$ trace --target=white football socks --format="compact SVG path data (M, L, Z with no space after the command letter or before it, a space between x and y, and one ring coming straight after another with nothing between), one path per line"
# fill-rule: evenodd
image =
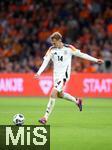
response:
M73 101L74 102L77 104L77 102L76 98L67 93L63 93L63 98L69 101Z
M48 101L46 112L44 116L46 120L47 120L53 109L55 104L55 98L50 97L49 102Z

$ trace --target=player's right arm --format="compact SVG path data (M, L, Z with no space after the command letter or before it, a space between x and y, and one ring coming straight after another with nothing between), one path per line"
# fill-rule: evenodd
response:
M44 57L43 63L42 64L38 71L35 75L35 77L37 77L38 78L45 69L47 66L49 62L52 57L51 50L51 48L49 48L49 49Z

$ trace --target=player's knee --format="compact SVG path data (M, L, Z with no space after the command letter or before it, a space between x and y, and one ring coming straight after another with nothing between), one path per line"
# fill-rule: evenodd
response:
M58 96L59 98L63 98L63 93L62 92L58 92Z
M59 92L55 89L52 89L51 95L49 95L53 98L56 98L58 93Z

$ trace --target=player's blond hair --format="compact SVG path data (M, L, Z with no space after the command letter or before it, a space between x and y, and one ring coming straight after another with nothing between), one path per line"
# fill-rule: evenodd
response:
M58 32L54 32L50 37L52 39L56 39L57 40L62 39L62 35Z

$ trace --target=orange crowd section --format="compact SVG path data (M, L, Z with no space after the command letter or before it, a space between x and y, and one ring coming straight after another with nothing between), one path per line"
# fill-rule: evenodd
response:
M4 1L0 1L0 63L0 70L2 73L19 72L23 73L26 72L36 72L39 68L42 62L44 56L50 45L49 37L53 32L58 31L63 35L63 42L68 44L72 44L83 52L87 53L95 57L104 59L105 61L104 66L100 66L82 59L77 58L73 58L72 67L72 72L79 72L83 73L88 72L94 73L99 72L111 72L112 68L112 7L110 1L100 0L101 1L95 0L69 1L67 0L44 0L40 1L32 0L6 0ZM50 64L46 71L49 72L52 70L52 65Z

